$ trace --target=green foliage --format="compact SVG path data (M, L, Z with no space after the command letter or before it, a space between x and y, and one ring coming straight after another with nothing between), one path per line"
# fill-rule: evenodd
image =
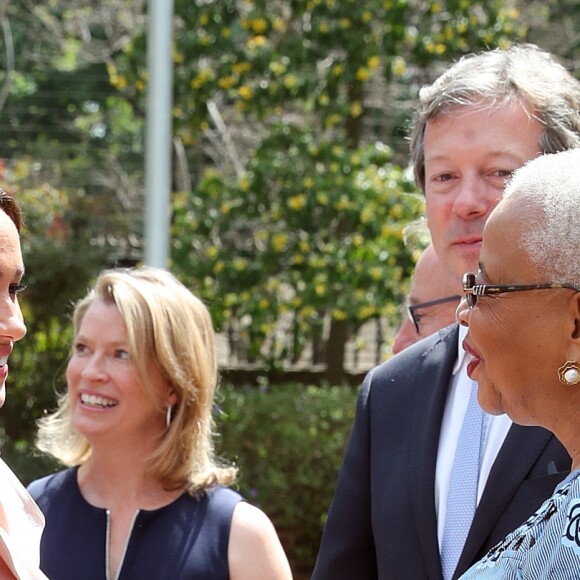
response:
M6 403L1 412L0 448L7 461L24 481L40 476L54 466L48 459L35 456L34 441L37 420L45 411L55 409L56 393L65 389L63 376L72 338L70 319L73 303L84 295L96 273L106 266L112 250L101 234L106 218L97 198L78 192L74 194L45 185L35 187L25 186L35 181L33 163L19 161L7 174L23 211L24 225L21 235L23 256L26 268L23 282L27 284L27 289L19 298L28 332L26 337L16 345L10 359L10 371Z
M234 461L240 470L239 489L245 498L265 511L273 521L291 563L296 578L309 578L318 549L320 538L354 415L356 390L349 387L318 387L290 384L255 387L235 387L228 384L220 387L220 412L217 417L218 431L221 435L218 447L221 457L228 461Z
M194 195L176 196L173 226L173 268L209 305L215 324L222 330L236 320L238 334L248 345L252 359L261 356L268 364L279 365L290 358L298 358L303 347L321 329L324 319L346 321L356 326L374 318L394 315L401 282L407 275L412 262L402 242L402 227L423 212L423 198L410 194L414 188L408 176L390 161L392 154L388 147L378 144L353 151L332 142L316 140L311 134L289 125L274 128L255 153L244 176L237 181L225 180L215 171L208 171ZM267 337L276 335L280 319L292 319L290 334L278 334L267 350L262 349Z

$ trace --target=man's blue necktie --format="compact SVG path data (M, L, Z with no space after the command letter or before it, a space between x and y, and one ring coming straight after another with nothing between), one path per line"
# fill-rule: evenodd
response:
M455 570L474 516L477 502L477 493L481 453L483 446L484 413L477 401L477 383L473 381L469 402L460 433L452 469L450 483L441 552L441 557L443 576L445 580L450 580Z

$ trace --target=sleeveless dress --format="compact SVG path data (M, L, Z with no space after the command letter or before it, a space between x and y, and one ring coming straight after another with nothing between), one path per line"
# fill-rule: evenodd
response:
M186 579L225 580L229 579L228 558L228 544L233 511L242 497L229 488L217 486L196 497L185 493L168 505L156 510L141 510L137 512L118 574L117 580L175 580ZM41 569L52 580L107 580L107 554L108 510L92 506L83 497L77 484L77 468L71 468L32 482L28 489L46 517L46 525L41 543L40 557Z

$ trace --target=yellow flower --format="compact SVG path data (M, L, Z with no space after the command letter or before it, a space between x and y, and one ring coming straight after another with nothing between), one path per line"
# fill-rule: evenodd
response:
M317 203L322 206L324 206L328 205L328 203L329 199L327 194L325 193L318 193L316 197Z
M235 79L231 76L221 78L218 82L218 87L219 85L222 89L227 90L231 88L235 83Z
M396 203L391 208L389 213L391 217L395 219L399 219L402 217L403 211L403 207L400 203Z
M343 119L341 115L337 114L333 114L326 117L324 123L326 128L330 129L331 128L339 124Z
M209 246L211 247L206 248L205 253L207 257L213 260L214 259L218 256L219 251L218 251L217 247L213 246Z
M375 69L379 66L380 62L380 57L375 55L370 57L369 58L367 62L369 68L374 70Z
M221 261L217 261L219 262L216 262L213 269L216 274L222 272L224 269L224 263Z
M309 251L310 249L310 245L308 241L306 240L300 240L298 245L300 251L305 253Z
M245 258L237 257L236 259L235 257L232 263L234 270L240 272L246 269L248 265L248 260Z
M257 18L250 21L250 26L255 34L262 34L267 30L268 26L268 22L263 18Z
M248 62L242 62L240 63L236 63L232 65L232 71L236 74L240 75L251 70L251 64Z
M441 12L442 8L441 4L440 4L437 2L433 2L433 3L431 6L431 10L433 14L437 14Z
M344 320L348 317L347 313L343 310L339 309L334 309L332 312L332 318L335 320L339 321Z
M239 186L241 191L245 192L249 191L250 187L250 180L245 177L240 179Z
M313 187L315 183L313 179L310 177L306 177L303 182L305 189L309 189Z
M277 76L280 76L285 73L286 69L287 68L285 64L279 61L275 61L277 62L271 62L269 65L270 70Z
M362 210L360 216L361 222L364 224L370 223L374 218L375 213L374 209L369 206L365 206Z
M264 46L265 45L267 40L265 36L256 36L251 39L249 39L247 43L249 48L253 49Z
M341 28L346 29L350 28L351 24L351 20L347 18L341 18L339 22Z
M370 275L373 280L377 281L381 279L382 277L382 272L381 268L377 266L373 266L368 270Z
M272 28L277 31L281 32L285 31L287 27L285 22L284 19L280 18L276 18L272 23Z
M120 75L111 78L111 84L120 90L122 90L126 88L127 84L127 80L125 76L124 75Z
M363 109L362 105L360 101L354 101L351 105L350 109L350 113L351 117L356 118L357 118L362 115L363 111Z
M360 307L358 313L358 318L360 319L364 319L368 318L372 316L376 313L376 309L374 306L370 305L367 305Z
M287 203L290 208L296 211L298 211L303 208L306 204L306 196L303 194L299 194L289 198Z
M350 205L350 201L346 195L342 195L338 201L334 204L335 209L339 211L348 209Z
M319 296L323 296L325 294L326 290L326 284L322 283L319 283L314 286L315 293Z
M263 310L266 310L270 305L270 303L268 299L266 298L261 298L259 302L259 308Z
M359 233L355 233L352 237L352 242L353 246L358 247L362 245L364 241L364 237Z
M335 76L341 76L344 71L344 66L340 64L337 64L333 66L332 70L332 74Z
M367 10L363 12L361 18L364 23L368 23L373 19L373 15L371 11L369 10Z
M297 76L293 74L288 74L284 79L283 83L286 88L290 90L295 88L299 85L299 80Z
M398 76L402 76L406 71L406 64L405 59L399 56L393 58L391 67L394 74Z
M245 85L241 87L240 86L239 93L241 98L247 101L251 99L253 95L253 91L250 86Z
M355 75L356 79L360 81L367 81L370 77L370 72L367 68L363 67L361 67L356 71Z
M236 303L237 299L236 294L234 293L227 293L224 298L224 304L226 307L230 307L234 305Z
M279 253L280 252L284 249L288 238L286 234L284 233L276 233L272 238L272 245L275 251Z

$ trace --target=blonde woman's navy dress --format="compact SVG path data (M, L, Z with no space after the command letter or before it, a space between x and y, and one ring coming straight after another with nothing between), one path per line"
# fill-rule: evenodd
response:
M228 544L233 512L242 497L229 488L217 486L197 498L185 493L167 506L151 511L142 510L137 513L117 580L175 580L186 579L225 580L229 579L228 560ZM41 543L40 558L41 569L52 580L108 580L106 563L108 518L107 510L91 506L81 494L77 481L77 468L71 468L32 482L28 489L45 515L46 525Z

